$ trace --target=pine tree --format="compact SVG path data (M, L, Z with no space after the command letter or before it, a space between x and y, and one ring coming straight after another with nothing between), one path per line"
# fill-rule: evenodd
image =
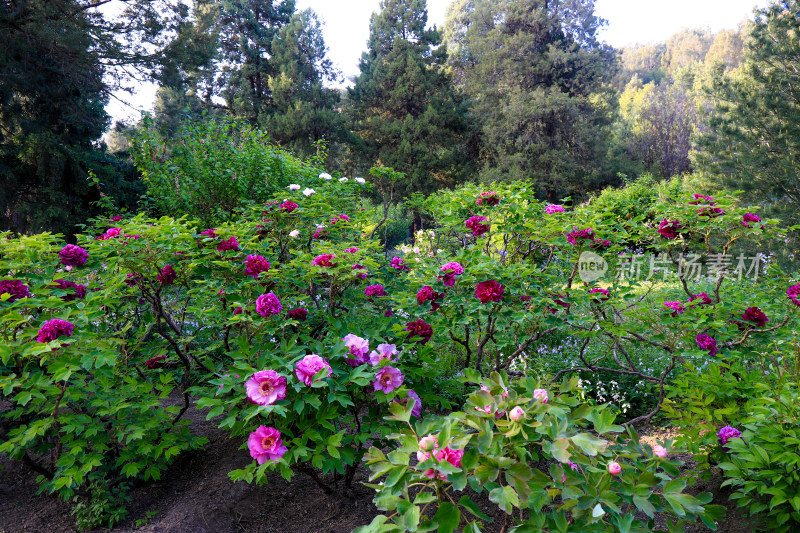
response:
M710 95L714 103L707 133L699 138L695 162L698 168L720 178L727 187L745 190L747 199L773 205L792 223L800 222L800 120L800 2L796 0L781 0L757 11L745 52L745 64L741 72L718 73Z
M403 197L413 192L430 192L439 188L451 186L464 179L468 171L468 152L466 145L467 122L464 106L452 89L449 75L443 69L447 53L436 29L426 29L427 13L424 0L381 0L381 11L371 17L368 51L363 54L360 63L360 73L353 88L348 92L353 129L363 142L362 160L369 166L376 163L406 173L405 181L398 184L397 190Z
M613 99L604 86L615 74L617 57L610 47L597 41L597 32L603 22L594 15L594 0L475 0L462 3L466 13L451 12L449 26L461 24L460 28L449 27L447 33L460 36L458 61L467 62L462 88L471 99L482 126L481 160L485 161L480 177L487 181L524 179L532 181L547 199L554 201L567 194L579 194L585 190L601 186L614 175L603 166L606 149L607 127L610 121Z

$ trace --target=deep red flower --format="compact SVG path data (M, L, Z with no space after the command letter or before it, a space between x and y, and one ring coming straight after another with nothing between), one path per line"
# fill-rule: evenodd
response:
M431 338L433 334L432 327L423 320L421 319L406 324L405 331L409 331L408 340L415 338L421 338L416 341L422 344L426 344Z
M497 302L501 301L504 293L504 288L500 283L494 280L492 280L479 282L476 287L475 294L476 298L480 299L481 303L484 304L491 301Z

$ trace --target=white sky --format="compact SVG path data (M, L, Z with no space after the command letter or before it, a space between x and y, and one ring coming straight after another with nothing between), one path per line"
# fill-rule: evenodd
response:
M725 28L734 28L746 18L750 18L754 7L767 5L770 0L596 0L596 13L609 22L601 34L602 38L615 47L638 43L665 41L670 35L685 28L705 27L715 31ZM379 9L380 0L297 0L297 9L312 8L324 23L323 31L326 44L329 48L329 56L337 67L347 78L358 74L358 60L365 49L369 31L369 21L371 14ZM118 93L117 97L130 105L123 105L114 98L106 108L115 120L123 118L138 118L140 110L151 110L155 93L155 86L147 84L138 88L134 94ZM427 0L429 25L435 24L440 27L444 24L446 11L451 0Z

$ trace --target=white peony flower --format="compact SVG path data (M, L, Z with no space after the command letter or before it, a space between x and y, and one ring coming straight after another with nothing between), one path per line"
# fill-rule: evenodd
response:
M298 184L291 184L287 187L291 190L298 190L300 189L300 185Z
M333 177L330 174L326 173L321 173L319 176L319 178L327 180L329 180Z
M302 193L307 197L312 195L315 194L316 191L315 190L310 188L307 188L302 191Z
M299 230L292 230L289 234L290 237L295 238L299 236L300 234Z
M338 180L341 183L347 182L348 180L348 178L347 177L343 177Z
M353 179L360 184L365 184L366 182L366 180L364 178L358 177Z

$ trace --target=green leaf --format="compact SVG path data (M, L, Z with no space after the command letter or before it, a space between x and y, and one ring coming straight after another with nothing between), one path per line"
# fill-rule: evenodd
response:
M466 495L459 498L458 505L464 508L468 511L473 515L485 521L492 522L493 520L489 516L482 512L478 506Z
M502 510L508 514L512 513L515 506L519 507L519 500L516 492L511 486L506 486L502 487L498 487L490 491L489 496L490 501L496 503Z
M460 518L461 514L459 508L450 502L441 502L438 510L434 517L434 521L438 523L438 533L451 533L457 528L460 522Z
M589 433L585 432L573 436L569 439L584 451L587 455L594 456L598 453L606 449L608 445L608 441L596 437Z

